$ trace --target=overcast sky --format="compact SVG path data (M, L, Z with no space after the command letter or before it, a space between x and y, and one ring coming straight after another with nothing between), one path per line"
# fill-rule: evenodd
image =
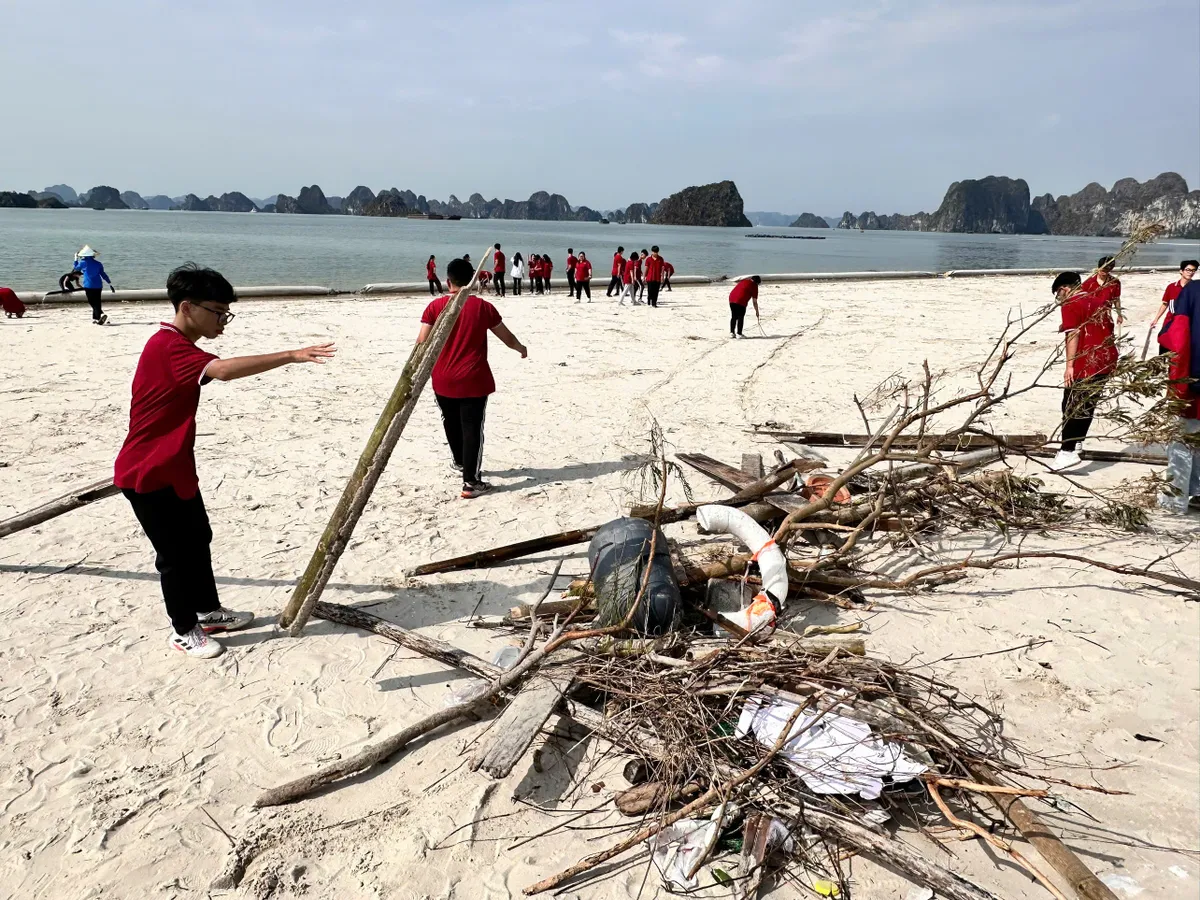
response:
M540 188L599 209L655 200L691 184L734 178L749 209L826 213L933 210L951 181L994 174L1026 178L1033 193L1072 193L1087 184L1175 171L1200 187L1200 4L1195 0L984 0L842 0L697 0L573 2L312 2L308 0L181 3L170 0L0 0L4 55L0 76L0 189L37 189L62 181L81 191L101 182L147 194L296 193L302 184L319 183L327 194L343 195L360 182L375 190L393 186L444 199L450 194L522 199Z

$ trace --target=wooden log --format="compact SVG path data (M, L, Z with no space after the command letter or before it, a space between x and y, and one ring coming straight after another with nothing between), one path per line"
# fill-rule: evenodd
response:
M470 759L469 766L473 771L482 769L485 773L496 779L507 777L537 737L545 723L573 685L576 669L570 667L542 670L531 677L492 725Z
M1061 839L1050 830L1019 796L997 793L988 795L1022 835L1038 852L1070 885L1075 894L1082 900L1117 900L1116 896ZM971 767L978 780L990 785L999 785L999 780L991 770L981 765L976 765Z
M120 489L113 484L113 480L109 478L86 486L27 511L11 517L0 522L0 538L34 527L56 517L79 508L120 493Z
M899 435L890 445L895 449L914 449L936 441L935 449L942 451L955 451L985 448L999 445L1015 449L1028 450L1040 448L1048 442L1048 436L1044 434L987 435L970 434L954 435L928 434L922 437L914 435ZM831 432L756 430L755 434L767 436L784 443L793 443L812 446L841 447L865 447L871 439L870 435L862 434Z
M373 491L389 460L428 380L438 356L447 341L470 294L468 287L462 287L442 311L426 341L415 345L352 473L304 572L280 617L280 623L294 637L299 636L345 549ZM475 273L477 278L491 252L486 250Z
M548 618L557 615L567 615L578 607L581 614L585 613L590 615L595 610L595 597L590 595L586 597L571 597L550 601L545 601L537 607L539 615ZM511 607L508 617L510 621L522 621L530 619L535 604L524 603Z

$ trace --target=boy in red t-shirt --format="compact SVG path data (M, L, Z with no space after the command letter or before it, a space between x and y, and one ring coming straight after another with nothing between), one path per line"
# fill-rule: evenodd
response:
M494 267L494 272L492 280L494 293L500 296L506 296L505 276L506 270L506 255L502 252L500 243L495 243L493 257Z
M1174 302L1200 268L1200 261L1192 259L1181 261L1179 278L1169 283L1164 291L1160 307L1153 320L1150 327L1151 331L1161 318L1165 317L1162 328L1159 334L1160 355L1169 352L1166 348L1161 345L1161 339L1168 332L1174 313Z
M492 332L507 346L527 359L527 349L504 324L496 306L472 294L466 301L432 371L433 389L442 417L445 432L453 457L453 467L463 473L461 497L471 499L490 489L491 485L482 481L481 470L485 414L488 397L495 392L495 382L487 359L488 331ZM417 344L425 343L438 317L452 299L447 295L432 301L423 312ZM447 267L447 285L452 293L471 282L473 271L468 262L455 259Z
M672 289L670 280L675 271L675 267L664 259L663 264L663 274L662 287L667 291L671 291Z
M650 307L658 308L658 299L664 268L664 261L659 254L659 247L655 245L650 248L650 256L645 259L645 281L648 291L647 301Z
M620 295L622 289L622 285L624 278L627 263L623 256L624 250L624 246L619 246L613 256L613 259L610 282L606 293L606 297L611 297L615 291Z
M625 297L631 297L632 305L640 305L636 297L637 287L637 272L639 265L639 257L636 252L632 252L628 261L625 262L622 277L624 287L619 299L619 305L625 305Z
M1053 281L1052 292L1060 304L1061 322L1060 330L1066 334L1064 390L1062 404L1061 449L1049 466L1052 471L1063 471L1082 462L1077 446L1087 437L1104 384L1116 368L1118 353L1114 339L1113 308L1120 294L1111 287L1120 283L1110 277L1107 282L1097 284L1094 277L1081 285L1079 273L1063 272ZM1092 283L1092 291L1085 287Z
M575 271L577 259L572 248L568 248L568 254L565 265L565 271L568 288L568 295L572 297L575 293Z
M761 280L760 275L754 275L749 278L740 279L736 282L728 297L731 316L730 322L731 338L743 339L743 326L748 303L753 302L757 318L759 316L758 291Z
M189 263L171 272L166 290L176 312L172 323L162 323L143 349L133 381L129 431L114 465L114 484L124 492L155 551L163 598L173 627L169 645L191 657L210 658L221 654L223 646L207 634L239 629L250 625L254 615L225 609L219 601L210 555L212 533L198 483L194 453L196 419L201 387L214 379L224 381L260 374L290 363L323 362L334 355L333 343L277 353L223 360L195 346L199 338L218 338L233 316L228 306L237 299L232 286L218 272Z

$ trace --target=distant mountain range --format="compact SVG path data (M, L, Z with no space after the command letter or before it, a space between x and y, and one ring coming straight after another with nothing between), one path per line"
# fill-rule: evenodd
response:
M757 226L929 231L959 233L1050 234L1090 236L1126 236L1142 222L1159 221L1167 227L1166 236L1200 238L1200 190L1190 190L1182 176L1169 171L1143 184L1129 177L1115 183L1111 191L1094 182L1073 195L1032 197L1026 181L998 175L953 182L935 213L877 215L873 210L856 215L847 210L839 220L810 213L744 212L742 198L731 180L687 189L655 203L634 203L625 208L606 211L571 205L564 195L540 191L521 201L490 199L476 192L463 202L452 194L445 202L393 187L376 193L362 184L344 197L326 196L318 184L302 188L295 197L283 194L253 199L239 192L216 195L148 196L100 185L79 195L70 185L60 184L24 194L0 190L0 207L87 207L95 209L134 209L360 215L385 217L434 216L485 219L708 225L735 227Z

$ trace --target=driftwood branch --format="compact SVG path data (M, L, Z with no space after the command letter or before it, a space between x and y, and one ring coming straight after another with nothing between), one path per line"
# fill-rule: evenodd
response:
M25 512L0 521L0 538L34 527L56 517L79 508L120 493L120 489L113 484L113 480L109 478L78 489Z

